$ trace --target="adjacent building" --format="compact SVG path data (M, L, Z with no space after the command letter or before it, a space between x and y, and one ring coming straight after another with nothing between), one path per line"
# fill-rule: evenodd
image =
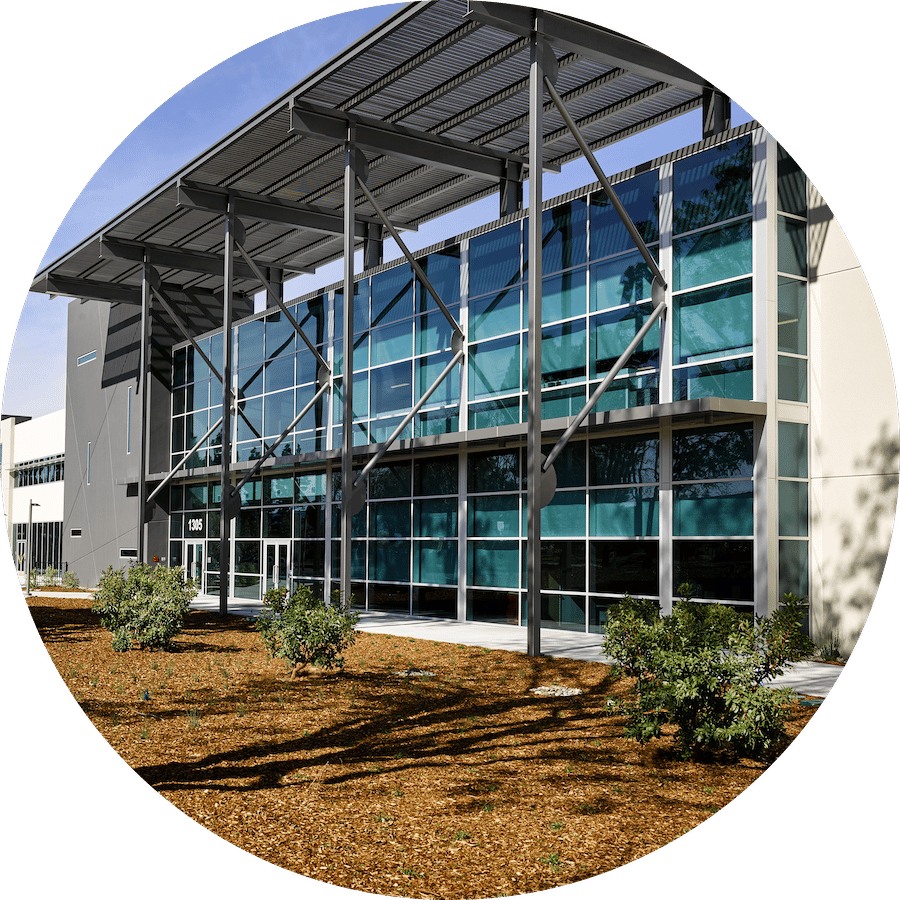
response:
M731 128L729 100L694 73L638 44L599 27L541 10L439 0L406 7L37 276L34 288L74 296L69 312L63 556L85 584L132 559L184 566L205 593L257 601L273 585L311 584L326 597L338 589L368 610L528 626L531 652L537 626L602 632L608 608L624 594L656 597L665 612L680 595L766 615L786 590L810 597L811 634L851 650L871 605L887 553L898 485L897 399L885 338L862 272L829 209L789 154L755 121ZM695 142L615 174L546 201L533 175L694 109L703 114ZM479 198L497 196L497 220L385 264L382 244ZM291 276L343 258L343 280L285 300Z

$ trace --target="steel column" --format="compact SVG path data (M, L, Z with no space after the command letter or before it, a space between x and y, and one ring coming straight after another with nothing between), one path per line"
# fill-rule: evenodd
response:
M222 403L222 467L221 474L219 570L220 574L219 597L219 612L227 615L230 579L231 522L229 504L231 492L232 418L232 344L234 229L233 215L230 209L225 217L224 284L223 299L223 360L222 383L223 394Z
M139 504L138 539L138 560L146 563L148 503L147 480L149 448L149 385L150 363L150 320L152 295L150 266L145 258L142 267L141 345L138 389L140 394L140 455L138 488Z
M352 138L352 129L348 129L344 155L344 251L343 350L342 397L343 405L341 473L342 494L341 515L340 571L340 595L342 603L348 604L351 593L351 548L353 477L352 457L353 449L353 367L355 212L356 163Z
M543 54L550 51L534 33L531 38L529 93L529 170L528 247L528 373L527 396L528 411L526 464L527 476L527 543L526 547L527 597L527 656L540 656L541 588L541 507L540 503L541 463L541 385L542 363L541 347L542 305L542 183L543 161ZM542 13L536 10L535 31L539 30Z

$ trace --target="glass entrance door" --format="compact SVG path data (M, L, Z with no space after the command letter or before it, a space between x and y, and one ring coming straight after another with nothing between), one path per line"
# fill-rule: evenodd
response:
M197 587L200 594L205 593L204 572L204 541L190 541L185 543L184 563L186 576L192 579Z
M283 587L290 591L289 579L290 575L290 544L286 541L268 541L265 547L265 579L263 587L263 593L274 587Z

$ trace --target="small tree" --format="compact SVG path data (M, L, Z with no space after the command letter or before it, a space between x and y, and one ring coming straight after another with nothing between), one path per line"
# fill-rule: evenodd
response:
M101 578L94 598L93 611L100 616L101 622L113 635L112 647L118 651L128 651L136 642L142 648L170 649L172 638L181 631L192 600L198 591L191 580L186 578L182 567L172 568L136 563L120 570L108 568Z
M272 658L284 658L292 667L292 678L308 664L329 670L344 667L343 651L355 641L356 634L354 630L359 615L349 610L350 601L342 602L336 591L331 604L326 604L323 599L316 597L310 587L300 584L290 596L284 587L270 589L264 596L265 609L255 623Z

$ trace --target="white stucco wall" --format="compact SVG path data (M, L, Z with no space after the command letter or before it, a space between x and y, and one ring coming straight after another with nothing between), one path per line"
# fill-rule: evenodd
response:
M867 618L882 574L893 527L900 467L900 430L894 374L881 320L863 273L848 241L821 198L814 191L810 208L810 279L809 302L810 344L810 586L812 634L818 642L837 637L845 654L852 649Z

